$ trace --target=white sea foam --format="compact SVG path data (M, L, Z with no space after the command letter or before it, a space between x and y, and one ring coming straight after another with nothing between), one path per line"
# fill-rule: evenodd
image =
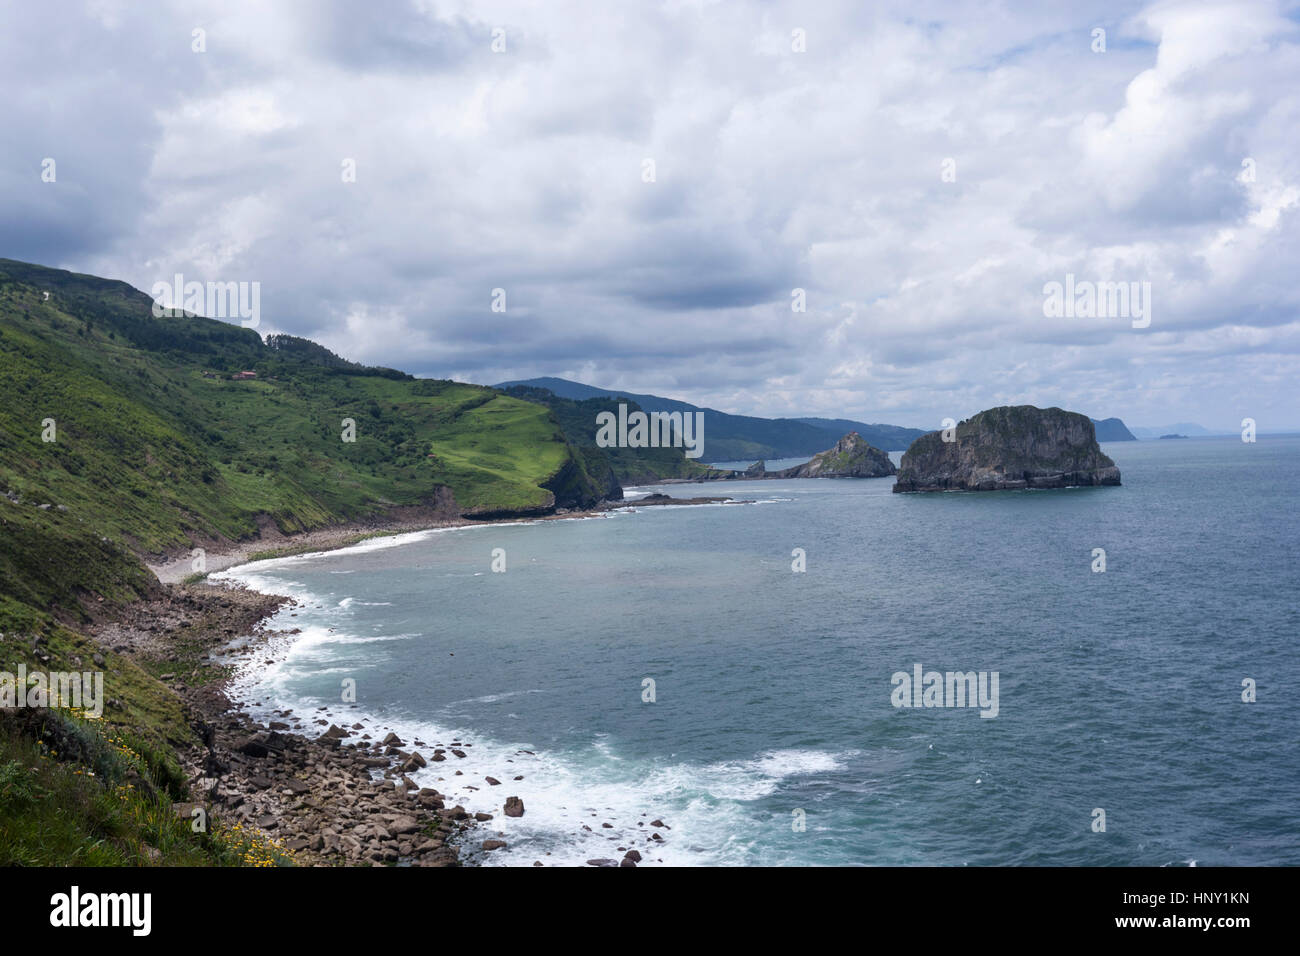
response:
M491 703L517 696L531 694L545 693L545 689L530 689L506 692L465 699L451 702L445 705L448 708L470 703Z
M291 689L297 671L331 642L367 640L353 635L339 635L324 627L308 626L298 634L266 643L252 659L244 662L232 683L230 695L256 716L268 719L287 707L304 720L321 719L347 727L360 722L373 740L395 731L411 748L420 739L426 759L435 745L447 748L446 758L411 775L417 784L441 791L449 806L460 804L470 812L492 812L494 820L477 828L463 849L464 857L489 865L582 865L591 858L621 859L624 849L638 849L647 860L676 865L719 865L761 862L761 849L741 834L755 834L752 802L773 795L786 779L837 771L849 755L816 750L771 750L746 759L699 763L668 758L650 761L628 758L604 734L594 734L586 746L557 753L542 751L525 739L505 742L480 735L469 725L373 714L329 700L295 696ZM489 704L513 697L545 692L541 687L479 696L449 703L442 710L455 713L475 704ZM503 816L505 797L520 796L527 810L521 819ZM478 842L501 834L508 848L487 853L477 850ZM355 672L355 668L312 669L313 674ZM464 759L449 753L452 741L463 742ZM669 827L656 829L649 824L660 817ZM308 723L303 732L313 734L323 728ZM500 787L487 784L487 775L502 781ZM653 841L650 834L659 833L664 842Z
M766 827L755 825L755 802L774 795L791 778L835 772L847 755L818 750L776 750L741 759L700 763L669 756L649 759L625 755L611 738L596 733L585 743L548 753L524 738L506 741L479 735L473 728L476 706L546 691L540 688L502 691L440 705L441 718L366 712L363 708L298 693L305 676L356 673L362 665L348 645L410 640L418 634L356 635L352 614L360 602L353 596L315 595L302 583L277 577L308 556L300 555L249 564L220 573L220 577L266 593L286 594L296 602L273 616L270 628L298 628L297 633L272 635L240 663L230 688L231 698L264 721L287 707L305 724L299 730L311 736L324 728L311 722L318 718L347 727L359 723L374 741L393 731L429 758L433 746L447 748L446 758L411 775L418 785L437 788L451 805L494 814L494 820L477 828L462 850L466 857L490 865L581 865L591 858L621 859L625 848L640 850L646 860L678 865L768 863L771 841L761 839ZM458 527L373 540L333 554L395 546ZM521 796L527 810L522 818L505 818L502 807L507 796ZM477 844L501 832L506 848L483 854ZM449 753L452 741L465 743L463 760ZM781 817L772 825L788 829L789 819ZM649 826L659 817L672 829ZM487 784L487 775L502 781L500 787ZM310 619L293 617L310 609ZM657 832L664 842L650 840Z

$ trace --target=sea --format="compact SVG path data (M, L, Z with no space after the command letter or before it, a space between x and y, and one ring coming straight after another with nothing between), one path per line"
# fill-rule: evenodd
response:
M1300 518L1297 507L1300 436L1261 436L1252 444L1231 437L1104 444L1122 472L1122 487L979 493L891 494L892 478L734 481L629 489L627 508L599 517L502 523L373 539L342 550L255 562L212 576L295 599L269 625L285 631L241 665L231 691L256 716L291 709L314 734L326 719L378 739L391 730L422 752L463 744L412 776L469 809L495 815L462 845L462 860L489 865L579 865L639 850L644 865L1127 865L1300 865ZM637 507L650 490L682 497L728 494L735 504ZM502 815L507 795L523 799L523 817ZM499 836L508 846L484 853L481 841Z

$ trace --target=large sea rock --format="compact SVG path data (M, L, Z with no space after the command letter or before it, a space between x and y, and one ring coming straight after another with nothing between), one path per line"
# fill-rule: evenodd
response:
M834 447L818 454L802 465L774 472L766 472L765 477L774 478L803 478L836 477L867 478L893 475L897 472L887 453L871 445L854 430L841 438ZM757 465L745 472L748 477Z
M1100 450L1092 421L1087 416L1057 408L1042 409L1027 405L988 409L957 425L952 441L943 441L943 432L933 432L916 439L902 457L893 492L1010 490L1120 484L1120 473L1113 461Z

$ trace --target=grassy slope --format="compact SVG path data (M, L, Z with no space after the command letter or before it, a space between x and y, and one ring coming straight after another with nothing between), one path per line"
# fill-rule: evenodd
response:
M197 866L219 865L270 866L291 863L291 857L266 836L209 819L197 829L183 802L183 782L158 766L159 752L117 728L61 711L49 711L30 733L20 733L7 725L0 728L0 866L121 866L144 865Z
M13 676L23 664L29 672L103 672L105 698L101 717L59 709L22 709L0 721L0 865L278 865L290 859L264 835L227 828L215 819L197 833L180 803L188 796L186 782L173 748L195 742L178 697L130 658L100 647L84 635L55 621L52 616L6 596L0 598L0 670Z
M321 364L322 350L268 348L252 330L201 318L152 318L147 297L121 284L0 260L0 463L0 489L21 503L0 500L0 592L40 606L68 601L76 589L127 599L144 586L127 551L155 553L207 537L242 538L255 532L259 516L268 515L286 533L376 514L390 506L429 504L440 486L449 488L462 512L499 514L594 503L599 495L548 409L478 386L413 378L388 370ZM342 441L344 419L355 420L356 442ZM230 371L255 369L256 381L232 381ZM54 419L57 441L43 441L43 421Z
M599 397L582 400L563 398L545 389L513 385L505 391L510 395L543 405L551 409L570 443L585 459L592 474L604 474L611 470L618 482L633 483L669 477L691 477L707 473L707 467L685 456L680 448L599 448L596 444L597 414L607 411L617 414L620 401L628 406L629 413L641 409L638 404L629 400Z
M112 680L103 721L88 721L64 711L40 711L41 725L0 725L0 864L275 863L276 850L241 834L195 834L175 819L171 801L185 796L173 748L193 739L178 700L166 686L130 660L98 647L76 629L92 606L120 604L157 591L159 586L137 557L210 537L248 537L268 514L285 533L376 514L390 506L429 504L440 487L450 488L461 511L482 514L537 511L559 504L591 504L601 492L547 408L477 386L412 378L392 370L360 368L299 339L266 346L253 331L197 317L153 319L148 297L122 284L0 259L0 556L0 670L103 670ZM341 441L344 418L356 420L356 442ZM257 381L231 381L230 372L257 370ZM42 441L45 418L55 420L56 441Z

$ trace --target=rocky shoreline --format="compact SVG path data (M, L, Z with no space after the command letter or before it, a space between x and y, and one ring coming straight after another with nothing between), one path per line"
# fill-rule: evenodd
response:
M392 732L378 740L361 722L340 727L318 714L276 710L274 720L258 721L226 695L240 660L264 648L270 639L295 633L267 628L270 617L290 602L290 598L186 579L194 573L188 552L150 566L163 585L161 596L129 605L92 625L88 632L103 646L128 656L155 673L179 698L200 745L178 748L194 801L175 807L185 818L201 806L211 818L262 831L301 865L459 866L461 853L479 841L472 829L488 826L497 814L452 805L437 789L417 786L411 775L435 763L455 764L467 757L468 740L404 741ZM348 525L288 537L273 533L255 541L214 543L204 553L208 572L262 558L337 549L374 536L479 525L486 522L463 520L414 521L381 525ZM677 499L655 494L648 500L604 503L591 511L561 513L528 521L605 516L610 511L648 505L726 503L727 497ZM526 812L523 801L493 776L484 776L483 788L502 787L501 815L519 817ZM644 859L637 849L620 845L621 859L603 857L586 861L592 866L635 866ZM488 833L475 849L484 853L506 848L505 832ZM648 848L663 842L664 821L656 819L641 834Z
M195 807L202 807L210 818L263 831L301 865L457 865L459 853L454 843L475 820L461 807L448 807L437 790L415 787L400 768L417 757L394 741L347 740L353 733L333 726L313 739L303 719L285 711L282 720L263 724L233 707L225 692L234 668L222 658L250 652L249 634L256 641L270 636L261 623L285 603L285 598L204 584L171 585L165 597L131 606L125 618L95 625L90 632L97 641L155 671L162 663L170 669L159 677L177 694L200 744L176 748L191 786L192 803L176 805L177 812L187 818Z

